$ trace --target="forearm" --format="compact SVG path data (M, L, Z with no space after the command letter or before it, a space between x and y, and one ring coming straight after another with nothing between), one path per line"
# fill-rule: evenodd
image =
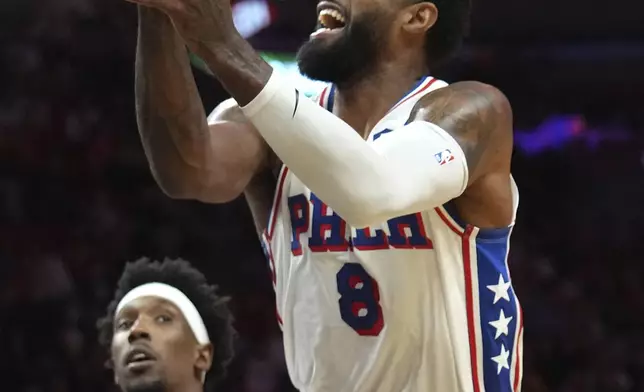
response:
M182 167L199 169L205 167L207 155L205 150L210 144L205 114L191 70L185 46L168 17L159 10L139 6L139 29L135 70L135 88L137 121L144 149L156 179L170 188L178 187L173 182L180 181Z
M226 42L217 42L203 48L202 58L224 87L240 106L244 106L256 97L267 83L273 71L272 67L263 60L246 40L235 31L226 35Z

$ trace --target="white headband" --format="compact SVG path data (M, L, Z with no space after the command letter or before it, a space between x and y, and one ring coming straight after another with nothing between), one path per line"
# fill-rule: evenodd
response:
M164 299L172 303L179 308L195 336L198 343L203 344L210 343L209 335L202 318L193 303L189 300L187 296L179 290L169 285L162 283L153 282L141 285L133 289L126 294L117 306L115 314L118 314L121 309L130 302L142 297L152 296Z

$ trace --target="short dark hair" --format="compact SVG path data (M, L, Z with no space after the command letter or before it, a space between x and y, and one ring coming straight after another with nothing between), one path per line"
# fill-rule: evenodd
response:
M438 18L434 25L428 30L425 43L426 57L429 66L432 67L439 65L450 58L461 46L464 38L469 32L470 24L471 0L427 0L434 4L438 10Z
M113 300L108 305L106 315L98 321L99 340L109 353L114 329L113 322L117 305L128 292L141 285L153 282L165 283L183 292L195 305L203 320L214 348L212 365L207 374L206 379L208 383L219 381L226 374L226 368L233 356L233 342L235 338L235 332L232 325L233 319L227 305L229 298L217 295L217 286L208 284L205 276L188 262L181 259L166 259L162 262L142 258L133 262L127 263L117 285Z

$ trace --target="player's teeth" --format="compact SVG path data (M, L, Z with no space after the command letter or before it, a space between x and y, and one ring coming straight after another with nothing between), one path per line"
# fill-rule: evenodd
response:
M332 9L324 9L320 12L319 16L319 20L322 21L322 17L325 16L329 16L341 23L345 23L345 19L344 17L341 13L336 10Z

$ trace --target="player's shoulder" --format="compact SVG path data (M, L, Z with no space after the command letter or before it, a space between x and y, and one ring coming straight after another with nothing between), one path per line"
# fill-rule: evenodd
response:
M494 86L482 82L474 81L459 81L434 90L425 95L417 104L418 108L436 106L437 102L443 103L447 102L456 105L462 104L475 105L480 109L489 107L493 108L500 113L511 113L511 107L508 98L501 90Z
M448 88L455 94L468 94L472 96L472 99L477 99L494 106L500 111L506 112L511 112L511 105L506 95L498 88L492 85L476 81L462 81L449 85Z
M512 108L506 95L498 88L489 84L476 81L459 81L431 91L419 100L412 111L410 120L426 120L437 124L444 123L449 128L470 128L476 126L479 132L486 132L491 133L498 137L511 136L512 132ZM456 127L459 123L462 127Z
M471 182L491 171L495 171L499 168L506 170L509 166L513 147L513 125L512 110L506 96L497 88L488 84L474 81L464 81L451 84L443 88L437 89L427 94L419 100L411 114L409 121L427 121L437 125L453 137L463 150L467 159Z

